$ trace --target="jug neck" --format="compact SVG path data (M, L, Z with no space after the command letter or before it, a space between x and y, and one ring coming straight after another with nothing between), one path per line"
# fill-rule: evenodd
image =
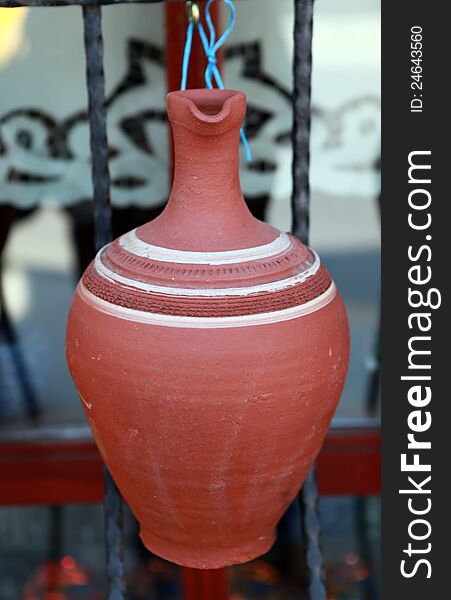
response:
M239 92L221 91L193 90L175 98L168 97L168 112L171 123L174 145L174 179L169 203L171 209L177 210L187 208L194 213L214 210L217 219L222 220L237 212L247 213L247 207L244 202L239 181L239 134L245 111L245 96Z
M189 250L210 251L245 248L267 243L277 237L277 232L271 227L256 220L251 214L243 198L239 177L239 136L246 109L246 99L244 93L228 90L188 90L168 94L167 105L174 143L174 176L172 189L168 203L162 215L139 231L143 240L156 245Z

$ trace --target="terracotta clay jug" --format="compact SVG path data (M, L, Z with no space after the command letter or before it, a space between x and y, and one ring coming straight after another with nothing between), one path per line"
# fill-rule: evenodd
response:
M161 216L105 246L85 272L74 295L67 328L67 359L98 448L123 496L140 523L142 541L153 553L181 565L198 568L216 568L249 560L267 551L274 541L275 526L299 490L321 446L342 390L348 363L348 328L344 306L332 279L316 254L295 238L253 218L243 199L238 175L239 135L247 103L243 93L226 90L192 90L168 94L167 105L175 146L175 173L170 201Z

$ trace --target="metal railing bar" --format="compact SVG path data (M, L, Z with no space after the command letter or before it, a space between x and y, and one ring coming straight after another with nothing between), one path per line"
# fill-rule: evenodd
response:
M324 563L320 539L321 529L319 511L319 498L316 480L316 470L313 466L302 488L300 497L301 505L301 524L305 559L308 570L308 598L311 600L326 600L327 597L325 583Z
M104 480L105 494L104 499L105 521L106 563L106 571L109 588L108 593L108 600L125 600L124 555L123 528L123 503L118 489L107 468L104 466Z
M101 6L125 4L152 4L164 2L183 2L186 0L0 0L0 8L33 7L61 7L77 5L80 6Z
M294 0L294 44L293 67L293 126L292 137L293 151L292 174L293 181L291 202L292 208L292 232L307 245L309 241L310 186L309 181L310 153L311 89L312 62L313 10L314 0ZM308 596L310 600L326 600L326 593L323 558L320 542L320 524L315 469L313 468L304 484L300 494L301 516L305 561L308 571Z
M95 246L97 251L112 240L112 231L111 226L112 212L110 198L110 179L108 163L108 148L106 122L107 118L103 64L103 44L101 28L101 9L97 6L87 6L83 8L84 32L84 42L86 58L86 74L88 97L88 114L90 133L90 145L92 160L92 179L94 206Z
M101 7L92 5L83 7L84 39L86 62L86 74L88 97L88 113L90 132L90 142L92 162L92 178L94 207L95 245L98 250L112 240L112 216L110 198L110 178L108 164L108 144L107 140L105 84L103 64L103 45L101 25ZM107 576L109 587L108 600L123 600L125 591L123 547L123 506L120 494L108 470L104 468L105 497L104 499Z
M292 135L293 149L292 175L293 181L291 204L292 208L292 232L307 245L309 241L309 224L310 190L309 176L310 158L311 89L313 16L313 8L314 0L295 0L294 30L293 83L293 131Z

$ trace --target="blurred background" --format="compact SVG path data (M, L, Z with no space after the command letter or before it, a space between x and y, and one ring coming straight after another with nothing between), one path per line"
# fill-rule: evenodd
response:
M106 597L102 506L96 503L33 506L29 497L8 498L6 473L11 474L20 441L87 437L83 412L66 366L64 349L65 323L75 283L94 253L89 138L82 21L79 7L0 9L0 448L0 600L26 600L101 599ZM327 264L345 299L351 326L351 367L334 424L337 430L373 427L379 413L378 360L380 251L379 195L380 109L380 0L317 0L314 9L311 158L311 244ZM186 27L183 10L177 24L164 4L104 7L103 17L114 235L118 235L156 216L164 207L170 188L170 143L165 111L165 96L171 79L178 81L179 73L168 73L170 45L179 46ZM251 165L242 160L241 178L244 195L253 213L284 230L290 230L293 1L246 0L236 1L237 23L220 58L225 87L243 90L248 95L247 135L254 158ZM379 597L379 499L371 493L377 482L363 496L335 493L331 481L350 477L347 464L340 464L334 472L319 473L328 491L320 500L322 539L325 553L328 600L372 600ZM301 534L298 506L294 504L280 524L278 542L267 557L227 571L231 600L300 598L305 572L300 546ZM182 599L181 570L147 553L139 543L133 516L126 514L126 568L130 599ZM45 589L51 579L59 581L57 594ZM36 476L36 485L45 491L47 482Z

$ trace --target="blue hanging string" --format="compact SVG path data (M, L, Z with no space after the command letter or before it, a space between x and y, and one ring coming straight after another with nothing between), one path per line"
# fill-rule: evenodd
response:
M194 23L190 22L187 29L186 40L183 59L182 73L181 90L186 90L189 64L190 57L192 45L193 31L194 27Z
M213 77L218 89L224 89L224 85L217 64L216 53L230 34L235 24L235 9L232 0L223 0L230 10L230 19L229 24L220 38L216 41L216 33L210 11L210 6L214 0L208 0L205 11L205 18L210 36L209 40L204 28L200 21L195 22L191 20L187 29L186 40L183 59L182 71L181 90L186 90L189 65L194 28L197 27L204 49L208 61L205 73L205 81L208 89L214 89ZM240 135L247 161L252 161L252 156L244 130L240 128Z

